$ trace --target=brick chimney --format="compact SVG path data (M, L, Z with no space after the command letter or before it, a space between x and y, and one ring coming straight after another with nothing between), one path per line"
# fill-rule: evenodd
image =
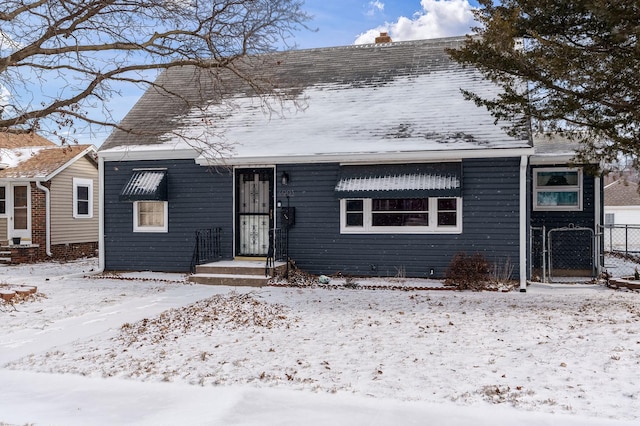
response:
M391 43L392 41L391 37L389 36L387 32L381 32L379 36L375 38L375 42L376 44L383 43Z

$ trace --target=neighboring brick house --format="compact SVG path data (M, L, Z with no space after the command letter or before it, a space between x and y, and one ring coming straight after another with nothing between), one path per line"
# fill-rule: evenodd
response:
M0 247L0 260L6 263L19 263L43 260L50 258L64 260L96 255L99 229L98 204L98 173L95 147L88 145L59 146L52 142L35 134L20 134L0 133Z

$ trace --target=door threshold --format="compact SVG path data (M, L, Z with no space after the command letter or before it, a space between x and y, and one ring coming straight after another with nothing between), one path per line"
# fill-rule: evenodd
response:
M267 257L266 256L262 257L244 256L236 256L235 255L234 260L243 261L266 261L267 259Z

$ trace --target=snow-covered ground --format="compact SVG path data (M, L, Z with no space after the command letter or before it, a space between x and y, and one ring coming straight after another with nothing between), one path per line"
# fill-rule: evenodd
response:
M23 425L156 425L167 424L212 425L395 425L399 424L476 425L636 425L640 419L640 293L613 290L601 285L531 284L526 293L383 290L265 287L261 288L234 288L186 284L179 274L137 273L87 278L80 275L96 269L95 259L77 262L0 267L0 285L37 285L39 294L33 300L11 306L0 304L0 423ZM391 282L395 286L434 286L432 282L407 280Z

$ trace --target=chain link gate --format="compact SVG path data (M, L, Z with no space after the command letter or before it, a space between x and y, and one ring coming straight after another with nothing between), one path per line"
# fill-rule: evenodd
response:
M545 227L537 228L532 227L530 244L532 277L538 275L542 278L542 282L565 281L570 277L572 281L583 279L593 280L597 275L596 260L596 236L593 229L569 225L568 227L554 228L547 231Z

